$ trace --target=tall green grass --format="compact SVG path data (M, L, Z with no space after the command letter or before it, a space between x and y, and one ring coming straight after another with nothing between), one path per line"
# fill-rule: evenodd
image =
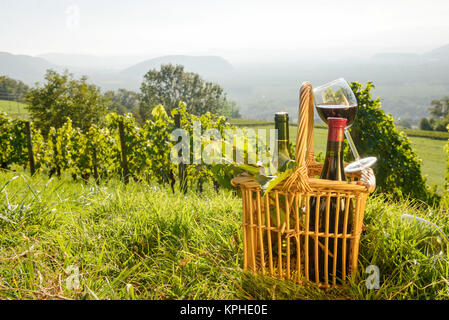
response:
M166 188L150 184L132 182L126 186L117 180L105 181L99 186L85 182L73 182L71 178L51 179L41 175L32 178L14 172L0 172L0 298L5 299L441 299L448 298L449 270L447 244L444 237L437 238L414 224L406 224L401 219L402 214L407 213L429 219L448 233L449 219L445 212L409 202L392 203L383 198L373 198L368 201L365 220L366 230L362 237L358 281L343 289L323 291L313 286L298 286L289 282L245 274L242 269L241 197L227 191L217 193L209 186L202 195L190 192L186 195L172 193ZM380 268L380 289L367 290L365 268L373 263ZM429 256L426 251L442 254Z

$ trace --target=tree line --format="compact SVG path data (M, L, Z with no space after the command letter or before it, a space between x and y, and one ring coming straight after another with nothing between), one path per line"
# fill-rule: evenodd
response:
M99 125L107 113L112 112L119 114L132 113L140 124L151 118L151 112L156 105L163 105L169 113L178 106L181 101L187 103L188 112L195 115L199 115L209 112L229 117L240 117L239 110L235 102L228 99L223 89L217 84L205 81L197 74L184 71L184 67L179 65L175 66L169 64L161 66L160 70L150 70L144 77L139 93L124 89L112 91L101 92L100 88L87 82L87 76L76 80L73 75L67 71L60 73L49 69L44 77L44 81L31 88L21 82L4 76L0 77L0 95L7 95L15 100L28 103L28 110L37 127L47 133L49 127L53 126L57 128L63 125L65 117L70 117L76 127L87 130L93 123Z
M21 81L16 80L10 78L6 76L0 76L0 100L5 100L21 102L25 102L25 97L29 90L29 86L28 86Z
M446 96L438 100L433 100L429 109L430 114L429 118L422 118L419 123L419 127L421 130L434 131L440 131L447 132L447 127L449 123L449 97Z

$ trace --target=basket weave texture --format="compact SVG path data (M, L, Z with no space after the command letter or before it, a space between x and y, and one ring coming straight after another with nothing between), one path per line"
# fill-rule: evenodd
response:
M360 239L367 196L375 189L375 178L371 169L347 175L348 181L335 181L319 179L323 164L315 161L313 150L313 130L314 126L313 107L313 91L310 82L301 85L295 160L299 163L297 169L284 181L262 197L260 186L250 175L242 174L232 179L232 184L241 188L243 203L244 270L296 281L299 285L308 280L326 288L338 286L356 274Z

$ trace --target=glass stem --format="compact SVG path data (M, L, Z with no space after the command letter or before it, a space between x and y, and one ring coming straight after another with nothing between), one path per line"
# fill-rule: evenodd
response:
M354 157L356 161L360 159L360 156L357 150L353 140L350 133L348 129L345 129L345 135L347 139L351 150Z

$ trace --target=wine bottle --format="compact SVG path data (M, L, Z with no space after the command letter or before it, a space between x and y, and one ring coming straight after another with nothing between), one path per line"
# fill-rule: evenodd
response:
M289 169L292 169L296 167L295 161L291 159L289 148L289 117L287 112L279 112L275 114L275 128L277 131L277 137L275 154L277 154L277 160L274 161L278 176ZM277 215L276 210L270 210L271 220L271 225L280 228L280 230L284 230L288 227L293 227L294 216L291 213L287 222L286 208L291 208L293 204L291 202L292 199L288 198L289 202L287 206L287 197L283 194L278 194L277 202L274 193L271 193L269 197L270 203L273 208L277 206L279 207L279 218ZM276 256L280 253L285 256L286 254L285 250L287 246L287 241L286 237L280 237L275 231L272 234L273 251Z
M343 276L343 257L345 261L345 271L347 272L349 264L349 241L337 238L337 256L334 257L334 251L335 237L328 237L327 253L326 251L325 238L322 236L318 237L318 243L313 235L309 239L309 280L323 283L327 277L328 283L333 283L333 274L334 262L336 265L336 282L340 284ZM338 223L337 230L338 234L343 233L345 220L347 220L346 230L348 234L351 232L351 224L353 211L351 202L349 200L349 208L346 210L347 203L344 198L340 198L338 205L336 197L330 197L329 203L326 196L320 198L319 205L316 197L310 198L310 212L309 229L310 231L323 233L327 231L329 233L334 233L336 229L336 217L338 213ZM344 129L348 120L344 118L334 118L330 117L328 120L329 127L327 148L325 160L320 178L322 179L344 181L346 180L344 169L343 149L344 147ZM326 208L329 204L329 214L328 224L326 227ZM346 249L344 258L342 253L343 241L346 241ZM315 253L318 245L318 270L315 263L316 258ZM325 256L328 256L327 270L325 270ZM349 216L345 219L345 211ZM316 277L317 269L319 275Z
M288 113L284 112L279 112L275 114L275 128L278 132L277 145L277 168L278 172L284 172L294 164L294 162L291 158L289 150L289 118Z

